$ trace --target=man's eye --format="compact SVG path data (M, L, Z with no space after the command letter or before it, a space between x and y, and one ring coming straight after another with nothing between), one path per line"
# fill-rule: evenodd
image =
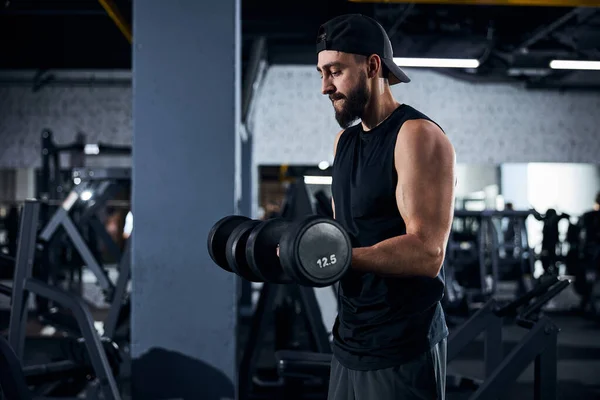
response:
M331 73L333 77L334 76L338 76L342 73L339 71L335 71Z

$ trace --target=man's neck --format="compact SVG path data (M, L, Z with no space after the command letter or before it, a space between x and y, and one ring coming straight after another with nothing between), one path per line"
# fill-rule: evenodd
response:
M593 207L594 211L600 211L600 206L599 204L595 204Z
M366 105L365 112L361 120L362 126L364 131L369 131L377 126L390 116L392 112L400 106L400 103L395 100L388 86L381 94L373 96L370 102Z

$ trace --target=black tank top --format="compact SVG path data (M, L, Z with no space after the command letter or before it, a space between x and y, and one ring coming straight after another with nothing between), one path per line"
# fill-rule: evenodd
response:
M341 280L338 292L339 312L333 328L333 352L340 363L348 368L358 370L373 370L399 365L430 349L449 334L440 301L444 291L444 274L443 269L437 278L416 277L406 278L388 278L369 273L350 270ZM341 223L352 237L354 247L366 247L392 237L405 234L407 229L398 209L395 196L397 179L394 161L394 152L398 132L405 121L416 119L430 119L410 106L401 104L386 120L370 131L364 133L361 123L346 129L339 139L332 171L333 178L332 187L335 209L335 219Z

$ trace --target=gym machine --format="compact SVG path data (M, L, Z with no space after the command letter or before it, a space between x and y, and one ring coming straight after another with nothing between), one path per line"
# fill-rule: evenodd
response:
M52 269L48 256L53 238L61 227L84 263L94 274L107 302L110 303L109 312L105 321L105 335L113 340L118 327L128 319L129 303L127 288L130 277L130 255L129 248L131 241L131 237L126 241L123 255L119 248L114 242L96 215L114 194L131 180L131 169L119 168L79 168L72 171L73 178L77 183L40 232L39 240L46 245L42 261L46 265L41 268ZM99 262L83 236L82 231L88 226L92 228L108 249L114 259L119 260L117 268L119 272L117 281L113 284L108 275L107 271ZM76 327L72 320L53 309L46 313L42 313L44 322L57 324L74 331Z
M262 378L258 368L261 350L266 350L273 353L282 348L288 348L300 347L307 351L312 351L322 353L331 353L329 334L323 323L321 312L313 289L305 286L264 283L254 312L246 341L239 359L238 388L241 400L246 400L260 398L284 389L284 382L275 375L266 373ZM286 315L286 322L278 320L277 299L285 299L292 302L293 308L287 310L294 315ZM275 335L273 347L265 345L265 339L271 333ZM298 322L303 323L307 337L303 338L298 329ZM324 388L316 386L311 388L318 392ZM271 359L274 371L276 368L275 359ZM306 388L312 387L308 382Z
M48 224L53 213L64 205L65 197L81 178L73 175L73 168L84 168L88 157L117 156L131 156L131 146L121 146L109 145L101 143L91 144L86 143L84 134L78 133L72 143L60 145L55 143L52 131L44 128L41 133L41 167L36 176L36 197L42 204L40 212L40 223L42 227ZM54 282L57 277L57 271L48 267L56 264L66 258L66 264L81 265L80 253L74 253L71 245L63 241L63 233L53 236L40 255L43 260L39 269L34 270L34 275L43 281ZM91 250L96 251L97 247L95 246L96 234L100 235L114 259L115 252L115 248L101 233L97 233L96 224L93 220L89 222L92 229L83 231ZM39 301L37 305L40 310L47 311L49 306L46 301ZM61 159L64 154L70 157L67 169L61 164ZM100 283L106 285L106 280L99 276ZM72 276L77 267L69 269ZM72 217L77 222L78 220L73 213Z
M93 317L82 299L72 294L49 285L32 277L32 272L36 245L37 225L39 219L40 203L36 201L26 201L22 213L14 278L12 289L8 289L12 298L8 342L0 342L0 363L7 366L9 373L3 373L0 382L4 394L12 394L19 399L34 399L34 395L25 384L28 376L58 373L76 372L79 368L70 359L43 365L23 366L24 345L28 311L25 305L29 294L44 297L71 311L82 337L78 341L86 350L77 364L89 363L92 374L96 379L86 398L121 399L115 380L115 361L113 357L118 354L118 350L112 341L103 340L95 329Z
M59 145L54 142L52 130L44 129L41 134L41 154L42 158L40 175L37 187L38 189L37 198L44 202L64 198L64 183L70 179L70 176L64 176L61 166L61 154L69 154L71 157L71 167L69 171L74 167L85 167L85 156L131 156L132 150L130 146L121 146L109 145L101 143L93 144L86 144L84 134L78 134L74 142L66 145ZM44 210L42 207L41 214L41 220L45 223Z
M598 300L597 289L598 278L600 275L600 211L588 211L581 216L576 224L570 224L567 234L568 251L565 260L567 274L574 276L574 287L575 291L581 298L578 312L586 318L600 322L600 311L597 304Z
M110 280L106 271L101 267L77 226L82 227L88 223L100 237L117 261L121 256L119 249L95 215L99 208L103 206L119 187L119 180L130 180L130 170L124 169L74 169L73 174L74 179L79 179L79 183L71 191L43 228L39 237L43 241L49 244L55 233L62 227L87 267L93 272L97 279L108 300L112 299L115 287ZM77 219L78 225L73 221L72 214L75 210L80 212Z
M448 375L447 392L469 390L471 394L469 400L499 399L508 385L512 384L531 363L535 363L534 399L539 400L556 399L557 391L557 336L560 329L547 316L540 316L540 311L547 302L567 287L571 282L554 277L546 280L524 295L502 307L494 298L490 300L463 325L450 333L448 341L447 363L455 359L465 347L482 333L485 333L484 380L480 381L474 379ZM327 382L329 378L329 369L332 355L327 353L305 352L283 350L276 353L279 376L284 380L283 399L292 394L297 396L301 394L304 382L313 381ZM502 325L506 319L515 321L517 325L529 331L508 354L503 355L502 338Z
M447 252L446 267L464 290L469 302L474 301L485 301L497 294L498 283L504 280L518 280L520 292L524 293L531 288L530 276L534 269L535 258L533 251L529 246L526 225L525 221L534 211L514 211L510 210L500 211L491 210L477 211L455 210L453 226L448 243ZM503 231L499 228L504 220L508 220L507 228ZM488 284L488 277L492 278Z

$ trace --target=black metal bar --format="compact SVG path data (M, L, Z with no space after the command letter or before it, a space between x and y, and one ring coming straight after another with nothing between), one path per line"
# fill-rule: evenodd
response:
M61 208L57 209L44 228L40 234L40 239L48 243L52 237L61 225L62 221L66 218L68 218L68 213L65 209L61 207Z
M534 313L538 311L551 299L557 295L568 286L570 285L570 281L565 279L560 281L559 283L555 285L549 290L537 299L520 314L520 318L526 319L530 317Z
M57 373L76 370L82 367L70 360L62 360L64 361L50 362L52 363L34 365L24 366L23 369L23 374L27 377Z
M592 8L580 7L571 10L550 24L539 29L535 32L526 40L516 47L517 51L527 50L532 45L543 39L573 18L580 16L578 23L582 23L586 19L593 15L596 10Z
M556 326L547 318L543 318L538 322L531 329L502 361L496 369L469 398L469 400L478 400L483 399L487 400L498 399L506 392L508 386L513 383L521 374L525 368L533 362L536 357L549 346L556 345L555 337L550 334L553 330L558 330Z
M120 399L119 391L99 335L94 326L94 321L91 314L84 303L83 300L70 293L59 290L48 285L43 282L32 279L28 279L25 283L25 289L31 292L49 299L72 311L83 337L85 345L89 354L91 363L102 390L105 399L114 400Z
M92 189L89 182L84 182L73 189L62 202L60 207L57 209L48 222L42 221L45 225L40 234L40 239L44 241L48 242L65 219L69 218L69 213L73 207L79 200L83 192L87 191Z
M12 297L12 288L6 285L2 284L0 284L0 294L2 294L10 298Z
M51 154L52 166L53 164L52 171L52 183L50 193L51 198L59 198L59 193L58 186L62 183L62 179L61 162L60 153L56 152ZM60 196L62 198L62 192Z
M100 287L105 291L108 298L112 298L114 291L114 285L110 280L106 272L98 263L86 244L83 238L70 218L67 216L62 222L63 227L69 236L75 247L86 264L87 267L93 272L97 279Z
M238 309L241 310L246 310L252 308L252 283L244 279L240 279L239 283L240 285L240 295Z
M132 155L132 148L129 146L123 146L109 145L101 143L91 144L94 148L94 152L89 152L84 155L89 156L96 156L103 155L101 156L112 155L118 156L121 155ZM73 143L71 144L62 145L58 145L54 148L56 153L67 152L85 152L86 146L90 146L90 144L85 144Z
M485 224L482 219L480 222L480 227L478 233L478 239L479 247L478 245L479 255L479 271L480 277L481 293L483 294L487 293L487 286L486 275L487 275L485 259L485 230L483 225Z
M37 201L26 200L22 209L15 269L13 280L11 309L8 340L11 346L14 350L19 360L23 360L23 351L25 339L25 331L27 320L27 304L28 295L25 290L25 284L27 279L31 276L33 267L36 244L37 226L39 215L40 205Z
M576 42L573 37L559 32L553 32L552 35L553 38L563 45L569 47L581 57L586 57L592 59L596 59L600 57L600 51L593 49L581 49L581 45Z
M494 313L497 304L495 300L491 299L462 325L456 329L452 331L448 338L447 361L449 362L456 358L460 352L482 332L486 329L491 319L497 318Z
M271 310L275 300L277 293L280 289L280 285L267 283L263 283L261 291L251 323L248 339L243 352L239 366L238 381L238 395L240 400L247 400L251 398L255 368L260 352L260 345L272 314Z
M548 344L542 353L536 357L534 371L534 400L557 400L557 358L558 348L557 343L558 329L552 329L547 332L549 337L548 340Z
M499 265L499 253L498 255L499 244L496 230L492 220L490 219L486 219L481 222L488 228L488 234L490 235L491 243L492 248L490 252L491 259L492 281L492 285L491 294L495 294L497 290L498 284L500 280Z
M125 246L125 248L119 264L119 275L109 311L104 323L104 336L105 336L113 340L118 327L119 317L127 295L127 286L130 278L131 264L131 250L132 236L130 236Z
M266 38L262 36L253 41L251 49L251 53L247 71L244 81L245 83L243 89L242 114L242 121L245 123L248 117L256 83L258 79L260 70L260 62L266 58Z
M50 173L50 156L53 152L53 135L51 131L46 129L42 131L41 140L41 156L42 154L41 172L38 197L43 200L47 200L50 199L50 182L51 178Z
M86 380L93 372L92 366L83 366L71 360L63 360L44 364L27 366L23 367L23 371L27 385L35 387L36 396L33 400L39 400L46 399L46 397L41 398L37 396L47 395L53 392L56 388L60 386L60 382L66 382L74 380ZM87 398L92 398L87 391L86 393ZM63 400L69 399L60 397Z
M388 34L388 36L391 40L398 31L400 27L406 20L412 11L415 5L415 3L408 3L404 8L400 14L396 17L393 26L389 29Z
M502 317L511 316L516 316L518 308L530 302L534 298L540 295L548 290L555 284L559 281L557 277L550 277L540 283L531 290L514 300L507 305L496 311L497 315Z
M489 316L485 331L485 354L484 358L485 366L485 377L491 376L494 370L499 366L502 361L503 356L502 333L502 328L503 322L502 318Z
M533 214L533 210L520 211L518 210L486 210L480 211L458 210L454 210L454 216L459 218L472 217L476 218L495 217L516 217L525 218Z
M322 353L329 353L332 351L328 333L324 325L319 305L314 292L314 288L298 285L297 287L302 305L303 313L308 323L310 333L312 334L314 342L317 348L317 352Z
M132 175L131 174L131 168L119 168L115 167L109 168L99 168L88 167L84 168L74 168L72 172L72 178L79 178L83 180L130 180Z

